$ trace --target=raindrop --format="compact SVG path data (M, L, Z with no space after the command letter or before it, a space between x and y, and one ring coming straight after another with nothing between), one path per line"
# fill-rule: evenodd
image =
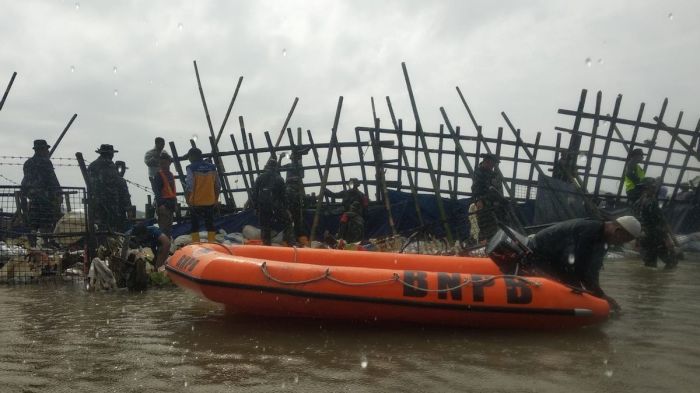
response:
M285 47L282 52L282 56L285 57L287 56L287 51Z
M108 318L106 321L107 326L108 325L110 324L110 320Z
M612 377L613 373L613 371L611 370L606 370L605 372L605 376L610 377Z
M70 72L73 73L75 72L75 66L71 65L70 68Z
M592 65L592 61L590 57L587 57L585 60L585 64L590 68Z
M296 375L295 374L294 381L295 384L299 382L299 377L300 376Z
M191 331L194 331L195 329L194 325L191 326Z
M186 380L184 383L184 387L188 387L188 383Z
M119 94L118 90L116 89L114 89L113 94L114 96L118 96Z
M603 362L604 365L607 365L608 363L608 359L604 359Z
M99 332L96 332L95 334L95 338L99 338Z
M76 2L75 5L75 9L77 12L80 8L80 3Z
M572 253L570 253L568 257L568 262L571 266L572 265L575 263L575 255Z
M113 68L113 73L116 74L118 70L118 69L115 65Z
M667 17L668 17L669 20L673 20L674 18L674 17L673 13L669 13Z
M605 61L601 58L599 58L597 62L602 65L604 62Z
M363 355L361 358L361 364L360 364L363 369L366 369L368 365L368 362L366 356Z
M196 142L198 138L197 134L193 134L191 137L191 139L195 141Z
M180 31L184 30L183 29L183 24L180 22L179 24L178 22L177 29Z

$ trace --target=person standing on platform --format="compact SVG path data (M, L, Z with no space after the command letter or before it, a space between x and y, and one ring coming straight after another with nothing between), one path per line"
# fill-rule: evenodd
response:
M501 186L499 174L496 169L500 160L494 154L481 154L482 160L474 172L472 187L472 197L476 204L477 208L477 218L479 229L479 241L484 242L491 238L498 231L498 217L504 219L507 215L503 206L504 201L501 192Z
M625 167L624 178L624 186L628 199L628 203L631 207L637 200L642 192L637 186L642 183L646 176L644 171L640 165L644 156L642 149L636 148L629 153L628 160Z
M200 242L199 232L200 220L203 219L208 233L207 238L208 242L215 242L214 210L218 202L221 186L217 174L215 165L202 159L202 153L200 149L193 147L188 152L187 157L191 164L186 167L186 185L185 194L187 202L190 208L190 213L192 225L191 230L192 242Z
M304 175L304 171L302 161L302 157L309 152L310 148L308 147L303 148L295 147L292 152L291 157L291 163L287 169L287 174L285 184L285 193L288 210L289 210L294 229L295 240L304 244L308 239L308 229L304 220L304 209L305 193L303 181Z
M44 232L52 232L57 221L60 217L61 213L62 196L61 187L55 173L53 165L49 157L49 146L43 138L33 142L34 155L25 162L23 166L24 177L21 182L22 197L30 199L27 207L28 223L32 230L38 230Z
M166 236L171 237L172 233L173 216L177 205L176 196L176 186L173 173L170 170L172 159L166 152L161 152L160 159L160 169L155 177L153 181L155 200L157 212L158 224L160 229Z
M297 244L293 237L293 229L289 211L286 205L286 200L285 183L278 170L276 157L272 155L267 162L262 173L255 181L252 190L252 207L256 210L261 232L261 240L264 245L271 245L272 233L272 229L275 224L283 228L284 234L284 239L289 245Z
M119 173L116 165L112 160L117 151L111 144L102 144L96 152L100 156L90 164L87 169L91 192L89 208L94 209L94 215L96 223L100 229L109 231L122 232L126 229L127 223L127 212L123 209L128 195L128 188L124 180Z
M640 253L645 266L652 267L657 267L657 259L661 259L665 264L665 269L671 269L677 266L678 262L678 256L672 236L657 199L657 182L652 178L645 178L636 188L641 192L633 207L633 212L640 222L643 230L643 235L639 238Z
M148 176L151 181L156 178L157 174L160 169L160 157L165 145L165 140L161 137L155 137L155 144L154 148L146 152L144 158L144 162L148 169Z

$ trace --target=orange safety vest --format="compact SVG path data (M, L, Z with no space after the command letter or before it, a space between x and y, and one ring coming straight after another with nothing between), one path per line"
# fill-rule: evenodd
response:
M162 170L158 172L160 176L163 184L161 190L161 198L166 199L172 199L176 198L176 194L174 189L175 188L171 187L169 179Z

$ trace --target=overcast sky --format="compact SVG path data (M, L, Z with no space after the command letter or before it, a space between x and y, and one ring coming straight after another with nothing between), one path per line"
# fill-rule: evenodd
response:
M621 115L634 119L640 102L646 102L648 114L658 112L664 97L670 98L667 118L673 119L684 109L683 128L694 129L700 114L700 23L700 3L693 1L184 1L21 1L3 1L0 16L0 87L3 93L13 71L19 73L0 115L0 156L32 155L32 141L41 137L53 143L74 112L79 115L54 156L71 157L80 150L89 161L96 157L94 150L102 143L112 144L120 151L115 158L128 162L127 178L147 185L143 153L152 147L154 137L162 136L185 152L190 136L207 137L209 133L197 88L192 61L197 60L215 130L219 128L239 76L245 77L225 133L239 133L237 118L241 114L260 145L264 145L263 131L278 132L295 96L301 98L290 126L311 129L318 141L327 141L339 95L344 96L340 139L354 138L353 127L372 124L370 97L374 95L384 125L391 124L383 97L391 96L396 111L408 128L414 127L400 62L407 64L425 130L436 130L441 121L439 107L444 105L453 122L471 130L471 124L454 88L459 85L488 136L494 136L498 126L506 126L499 113L504 110L530 143L538 130L552 144L556 126L571 127L571 119L556 113L558 108L576 109L581 88L589 89L589 111L596 91L603 90L603 111L611 112L616 94L624 94ZM57 167L61 184L83 186L76 167ZM14 182L21 181L21 166L0 165L0 174ZM141 210L147 193L131 187L135 202ZM230 150L230 140L225 139L223 150ZM23 162L2 157L0 162ZM0 184L12 184L1 177Z

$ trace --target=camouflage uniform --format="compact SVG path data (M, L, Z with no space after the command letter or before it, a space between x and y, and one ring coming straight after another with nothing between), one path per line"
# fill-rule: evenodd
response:
M642 225L643 235L639 238L640 252L643 261L646 266L656 267L658 257L664 262L666 268L674 267L678 262L677 256L673 247L669 247L670 235L667 230L665 219L655 195L644 191L637 201L633 204L633 212ZM647 186L639 185L638 188L643 188Z
M264 172L256 179L252 189L252 203L257 212L259 224L261 229L261 238L264 245L271 245L271 232L273 227L284 227L284 240L290 244L295 243L293 236L293 230L289 212L286 205L286 196L285 183L278 171L276 167L276 162L271 159L265 167Z
M501 178L497 171L487 169L480 165L474 170L472 189L472 196L475 201L481 201L483 207L477 211L477 218L479 225L479 240L488 240L497 232L498 228L497 224L499 220L498 217L504 219L507 215L503 206L502 195L498 192L501 188Z
M362 207L360 202L356 201L352 203L350 210L343 213L340 219L340 225L338 233L336 237L351 243L362 241L364 237L364 220L362 216Z
M61 213L60 209L62 201L61 189L52 164L48 157L40 156L36 154L25 162L23 168L24 176L21 183L22 195L29 199L28 208L28 219L30 227L35 230L38 229L47 232L52 232L55 225Z
M111 159L100 156L88 166L88 176L90 183L91 192L90 199L90 207L94 209L94 218L100 229L122 232L127 228L127 217L126 213L131 204L130 200L130 196L126 182L119 174L115 164Z
M304 218L304 205L305 193L303 181L304 174L301 161L301 157L308 152L308 148L304 149L295 149L292 153L291 157L292 161L291 165L287 168L287 176L285 186L285 198L287 203L287 207L290 213L294 228L294 234L297 239L302 236L308 236L308 230Z

